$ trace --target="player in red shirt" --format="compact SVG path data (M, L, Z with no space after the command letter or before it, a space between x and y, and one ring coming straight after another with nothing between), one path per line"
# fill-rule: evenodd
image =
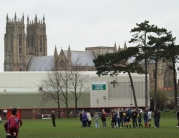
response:
M7 133L6 138L17 138L18 136L19 127L22 125L22 121L16 117L17 113L17 109L15 108L12 109L12 114L10 118L9 116L9 118L4 125L4 126L6 133Z

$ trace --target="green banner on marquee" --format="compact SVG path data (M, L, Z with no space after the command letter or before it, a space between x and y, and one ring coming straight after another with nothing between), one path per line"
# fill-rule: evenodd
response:
M92 82L92 90L106 90L106 86L105 82Z

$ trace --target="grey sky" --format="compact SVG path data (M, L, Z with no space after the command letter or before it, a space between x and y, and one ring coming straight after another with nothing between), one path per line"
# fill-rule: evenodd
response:
M173 36L177 37L176 44L179 44L179 24L179 7L178 9L179 1L177 0L27 0L0 0L1 5L0 20L0 63L0 72L4 71L3 70L4 56L4 38L6 22L6 18L7 12L10 19L14 18L14 15L16 11L17 18L21 18L23 13L25 17L25 25L27 21L27 15L29 16L30 20L34 20L36 13L39 20L43 19L42 18L44 14L45 18L47 31L47 37L48 55L53 55L55 44L59 53L62 47L65 51L70 44L71 50L85 50L85 47L96 46L113 46L115 42L119 46L123 47L125 40L128 46L131 46L128 43L131 37L130 30L135 27L136 23L140 23L145 20L149 20L150 24L154 24L159 27L163 27L172 32Z

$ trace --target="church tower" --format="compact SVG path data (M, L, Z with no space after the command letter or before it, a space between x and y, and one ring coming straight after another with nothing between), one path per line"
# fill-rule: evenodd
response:
M35 19L31 21L29 21L29 17L27 17L27 28L26 33L27 31L26 50L26 60L27 64L29 62L31 57L35 56L39 57L40 56L47 56L47 43L46 28L45 19L43 16L43 20L39 20L37 19L37 15L35 15Z
M26 40L25 31L24 20L24 16L23 14L21 19L17 19L16 14L16 12L14 18L15 19L9 19L8 15L7 14L6 21L6 32L4 38L4 71L25 71L26 69L26 60L25 62L26 56Z

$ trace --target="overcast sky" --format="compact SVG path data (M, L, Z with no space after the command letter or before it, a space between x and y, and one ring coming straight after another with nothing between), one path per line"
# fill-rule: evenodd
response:
M56 44L58 52L62 49L66 50L70 44L71 50L77 50L84 51L85 47L98 46L114 46L115 41L117 45L123 47L126 40L127 45L130 46L128 42L130 40L131 36L130 30L136 26L136 23L140 23L147 19L151 24L155 24L159 27L163 27L172 32L173 36L177 37L176 44L179 44L179 0L27 0L0 0L1 5L0 6L1 11L0 14L0 58L0 72L4 71L3 70L4 58L4 38L6 22L7 13L10 19L14 18L14 15L16 11L17 18L21 18L23 13L25 17L25 25L27 22L27 14L30 20L34 20L36 13L38 18L38 19L42 19L44 14L45 17L47 38L48 55L53 55L55 46Z

